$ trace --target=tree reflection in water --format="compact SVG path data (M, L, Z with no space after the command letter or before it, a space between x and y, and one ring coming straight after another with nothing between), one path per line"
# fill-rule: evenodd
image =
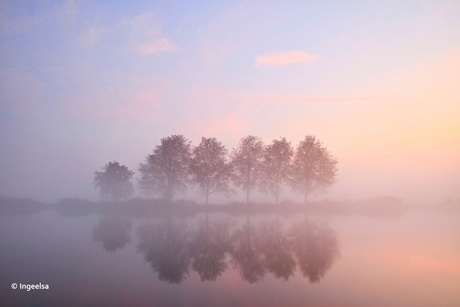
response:
M319 283L321 278L323 278L325 274L331 267L334 261L339 254L339 246L337 236L334 230L325 225L319 225L314 223L307 219L305 221L297 222L291 229L291 234L293 237L293 250L298 262L299 268L305 278L306 276L311 283Z
M293 276L297 266L303 276L309 279L310 283L319 283L331 266L339 254L339 246L337 236L334 230L327 226L318 224L307 219L296 223L287 230L280 221L279 217L270 221L263 221L257 225L251 225L250 218L246 215L246 222L232 231L232 223L228 220L216 222L211 222L206 212L205 219L201 221L196 231L188 231L185 223L177 221L171 216L162 221L155 221L142 225L138 230L139 245L138 250L144 254L144 258L158 275L159 280L175 284L182 283L189 275L190 267L199 274L201 281L214 281L225 272L228 267L228 261L237 270L244 281L252 284L261 281L267 272L271 273L277 278L287 281Z
M100 242L102 246L106 252L114 252L118 249L122 249L131 241L130 232L133 224L131 219L127 217L117 216L104 216L99 219L98 224L93 227L92 236L93 242Z
M190 254L188 250L186 226L182 223L176 222L171 216L164 221L153 222L149 224L145 224L140 227L138 231L138 235L140 242L138 246L138 250L143 253L146 261L149 262L153 270L158 273L158 280L176 284L181 283L189 274Z
M243 280L252 283L258 282L264 277L266 269L265 268L262 255L259 251L261 242L256 228L250 225L249 216L247 216L247 223L233 233L231 254L232 258L231 261L234 267L239 270Z
M208 215L206 212L205 220L199 227L197 232L192 235L192 239L190 243L190 252L192 259L192 268L200 275L201 281L215 281L227 268L226 255L231 246L230 233L231 222L227 220L220 222L209 223Z
M296 263L291 252L292 247L292 243L279 220L278 215L275 220L267 222L262 222L259 227L260 238L261 242L260 247L260 251L264 258L264 262L267 270L273 274L276 278L285 280L286 281L294 274Z

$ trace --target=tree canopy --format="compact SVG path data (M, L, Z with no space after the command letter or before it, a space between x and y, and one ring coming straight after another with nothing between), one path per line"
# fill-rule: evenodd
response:
M233 183L237 186L242 188L246 193L246 201L248 204L250 191L255 188L261 176L261 164L264 147L262 140L254 136L250 135L241 139L237 148L233 150L231 157L231 162L233 169Z
M261 138L251 135L242 138L236 148L229 154L225 146L215 138L208 138L202 137L201 142L196 146L192 146L191 142L182 135L171 135L161 139L161 144L155 147L152 154L147 155L144 162L139 164L138 188L145 194L156 194L170 202L176 194L185 192L189 185L194 185L205 198L205 203L208 204L209 196L215 194L220 194L228 197L236 191L232 187L240 187L246 195L246 203L249 203L250 192L257 188L263 192L274 196L278 205L281 192L287 185L295 192L303 193L306 204L309 194L324 191L335 182L337 174L337 161L315 136L307 135L295 148L284 137L274 140L269 144L265 146ZM134 191L131 181L133 172L113 161L106 165L103 172L95 172L95 185L100 191L102 198L116 200L130 196Z
M313 136L308 135L297 145L291 169L289 182L291 187L293 190L303 194L305 203L307 202L308 193L309 194L313 192L324 190L335 182L335 180L337 173L337 162L336 158L332 157L326 148L322 146L322 143Z
M225 195L229 195L232 191L230 185L231 166L227 161L227 151L224 145L215 138L205 138L203 137L199 145L194 147L190 164L190 170L192 178L192 182L196 184L199 190L205 197L205 203L208 204L209 194L218 193Z
M289 176L291 158L293 155L293 150L290 142L288 142L285 138L281 138L278 140L273 140L271 144L266 146L264 150L262 162L262 170L261 187L262 191L268 191L275 196L277 205L279 201L279 195Z
M131 180L134 172L130 171L126 166L122 165L115 161L113 161L105 165L102 172L96 171L94 180L95 188L99 189L100 194L103 199L113 200L117 200L128 197L135 192Z
M144 193L151 194L159 194L167 200L170 201L176 193L182 193L187 189L187 184L190 180L189 166L191 155L191 143L182 135L172 135L161 139L161 145L156 146L152 154L148 155L144 163L140 163L139 170L141 176L138 180L139 187Z

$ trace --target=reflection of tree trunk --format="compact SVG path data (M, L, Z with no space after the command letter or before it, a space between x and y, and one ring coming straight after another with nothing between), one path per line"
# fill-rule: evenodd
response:
M210 239L209 232L209 224L208 213L206 210L206 240L208 246L209 244L209 240L210 242L209 237Z
M280 248L281 248L281 244L280 231L280 227L279 214L277 213L276 219L277 229L276 234L277 238L277 242L278 242Z
M251 228L250 222L249 215L247 215L247 223L246 227L243 226L241 230L241 240L239 245L234 256L234 260L236 263L244 280L250 283L254 283L260 281L263 277L265 273L265 269L264 265L263 260L260 253L257 249L258 240L256 235Z
M262 255L261 259L266 270L272 273L276 278L283 279L286 281L294 274L296 264L291 251L290 239L283 230L283 226L281 222L278 213L273 221L260 223L258 233L259 235L258 240L259 244L256 249L258 249Z
M247 239L248 247L251 248L251 234L250 225L249 216L247 213L247 222L248 232Z
M165 217L163 221L146 224L140 227L138 233L140 241L138 248L144 255L145 260L149 263L153 270L158 273L158 280L176 284L181 283L188 275L188 270L190 261L190 257L187 250L188 244L186 226L183 224L175 223L173 219L169 217Z
M125 245L131 241L130 232L132 225L132 220L126 217L118 216L106 216L100 218L98 224L93 227L92 236L94 242L98 242L102 244L102 246L106 252L114 252L118 249L122 249Z
M192 239L189 251L192 258L192 268L200 274L201 281L213 281L225 271L227 267L227 264L225 258L227 251L230 247L229 245L228 230L230 225L214 223L211 225L210 219L206 210L205 213L205 219L200 225L198 231L192 235Z
M279 202L279 184L277 179L275 186L276 192L275 190L276 201L277 206Z
M209 229L209 225L208 214L206 210L206 230L205 247L205 254L208 254L210 249L210 242Z
M331 267L339 253L338 241L336 233L328 226L317 224L312 222L306 217L305 221L301 221L293 225L291 232L293 236L294 250L297 260L299 269L302 273L304 277L308 277L310 283L319 283L326 273Z

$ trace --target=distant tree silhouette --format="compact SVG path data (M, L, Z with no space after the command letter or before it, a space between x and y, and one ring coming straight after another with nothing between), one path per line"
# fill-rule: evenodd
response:
M209 194L218 193L226 195L230 195L232 191L230 186L231 166L227 161L227 150L223 144L215 139L217 138L205 138L203 137L199 145L193 148L190 166L190 170L192 177L192 182L198 185L199 190L205 197L205 203L208 204Z
M153 153L147 156L145 162L139 165L139 170L141 177L138 181L140 189L145 193L160 193L166 200L170 201L176 193L183 193L187 187L186 185L189 181L189 166L191 155L191 147L190 142L182 135L172 135L161 139L161 144L154 149Z
M271 144L266 146L264 150L262 162L262 166L261 189L264 191L269 191L276 199L276 205L279 201L279 195L289 176L290 164L291 159L294 153L290 142L289 142L284 138L280 138L280 140L274 140Z
M237 148L233 150L231 157L231 162L233 169L233 181L235 185L242 188L246 193L246 202L249 203L249 197L250 191L254 189L259 181L261 176L261 164L264 147L262 140L257 137L249 135L241 139Z
M325 147L322 146L322 143L313 136L307 135L304 140L300 142L296 149L291 169L289 184L294 191L304 194L304 202L307 203L307 195L315 191L323 190L334 183L337 172L336 166L337 162L336 158L332 157Z
M103 199L118 200L122 198L126 198L133 194L134 190L132 182L130 181L134 173L135 172L130 171L126 166L122 165L115 161L107 163L102 169L105 171L101 172L96 171L94 180L95 188L99 189L99 191Z

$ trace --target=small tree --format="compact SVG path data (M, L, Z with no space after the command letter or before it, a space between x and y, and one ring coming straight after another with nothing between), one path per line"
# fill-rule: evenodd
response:
M305 205L307 202L307 197L311 192L324 190L335 182L335 178L337 174L337 162L336 158L332 157L325 147L322 146L322 143L313 136L307 135L304 140L300 142L296 149L291 169L289 182L292 189L300 193L304 194Z
M216 193L227 195L231 194L232 191L230 185L231 166L227 161L227 150L223 144L215 139L217 138L205 138L203 137L199 145L193 148L193 152L190 167L193 182L198 185L199 190L205 197L205 203L208 204L209 195Z
M279 201L279 195L282 190L284 185L288 179L290 167L290 162L293 155L293 150L290 142L288 142L284 137L279 140L275 140L269 145L265 147L262 163L262 172L261 189L264 191L269 191L276 199L276 205Z
M189 164L191 155L190 150L191 146L189 141L182 135L172 135L161 139L161 144L154 149L153 154L147 156L145 162L139 164L139 170L141 177L138 181L139 186L142 191L147 194L154 193L160 193L166 200L170 201L176 193L182 193L186 190L189 179Z
M242 188L246 193L246 202L249 203L249 197L250 191L254 189L260 178L261 174L261 161L264 148L263 143L260 138L250 135L242 138L237 148L233 150L231 157L231 162L233 169L233 181L235 185Z
M122 165L115 161L107 163L102 169L105 171L101 172L96 171L94 180L95 188L98 189L103 199L113 200L117 200L128 197L134 193L134 189L131 180L134 172L130 171L126 166Z

